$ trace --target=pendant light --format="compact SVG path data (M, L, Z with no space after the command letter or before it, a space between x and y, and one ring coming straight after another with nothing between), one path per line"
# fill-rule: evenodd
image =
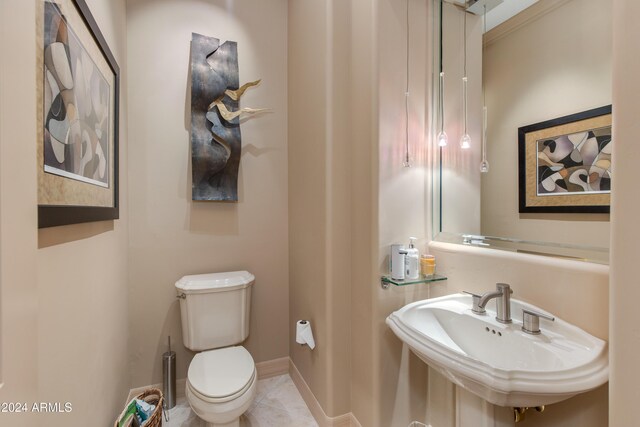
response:
M409 0L407 0L406 5L406 79L405 102L405 137L406 135L405 144L405 156L403 164L404 167L411 167L409 145L409 68L410 64L409 57L409 38L410 34L409 19Z
M439 57L439 66L440 70L439 77L439 96L438 100L439 112L438 112L440 123L440 130L436 137L436 140L440 148L448 146L448 137L444 129L444 79L443 56L443 4L444 0L440 0L440 13L439 38L440 42Z
M487 118L487 108L485 105L483 108L483 128L482 151L482 158L480 166L480 173L489 173L489 163L486 158L486 140Z
M439 88L439 103L440 109L439 113L440 119L440 131L437 136L438 146L443 147L447 146L448 142L448 137L444 129L444 73L442 70L442 63L441 65L440 79Z
M487 116L488 118L486 102L485 87L484 83L482 84L483 102L483 128L481 145L482 147L482 158L479 169L481 173L489 173L489 163L486 158L487 144ZM486 34L486 19L487 9L485 3L484 7L483 20L483 39Z
M463 56L464 54L464 74L462 79L463 89L463 112L464 132L460 140L460 147L463 149L469 149L470 147L471 138L468 132L468 116L467 112L468 108L468 88L467 65L467 13L465 10L464 15L464 35L463 39L464 49Z

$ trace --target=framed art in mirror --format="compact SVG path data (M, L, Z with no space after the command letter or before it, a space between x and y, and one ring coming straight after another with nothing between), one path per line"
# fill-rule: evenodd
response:
M38 1L38 95L39 99L37 155L38 165L38 227L43 228L77 223L115 219L119 218L118 199L118 161L119 67L87 5L84 0Z
M612 173L611 169L612 131L612 110L611 105L518 128L519 213L609 213Z

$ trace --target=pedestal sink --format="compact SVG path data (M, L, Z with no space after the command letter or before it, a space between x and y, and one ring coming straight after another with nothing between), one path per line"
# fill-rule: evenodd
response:
M608 381L608 354L607 343L558 318L553 322L544 319L540 320L540 335L531 335L521 330L523 309L545 313L540 308L515 299L511 299L512 324L499 323L495 318L496 313L489 308L484 316L471 312L472 297L465 294L456 294L448 296L420 301L407 305L387 317L386 322L396 335L419 357L454 383L495 405L518 407L533 407L555 403L598 387Z

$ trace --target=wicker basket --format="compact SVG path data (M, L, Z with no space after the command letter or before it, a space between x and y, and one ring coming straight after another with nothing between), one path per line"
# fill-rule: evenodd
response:
M151 416L144 425L144 427L162 427L162 409L164 401L164 397L162 391L156 388L150 388L135 397L137 399L143 400L150 404L156 405L155 409ZM125 412L126 407L117 419L116 419L114 427L118 427L118 422Z

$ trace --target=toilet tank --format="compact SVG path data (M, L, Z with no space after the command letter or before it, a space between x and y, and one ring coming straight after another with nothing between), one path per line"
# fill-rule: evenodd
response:
M180 304L183 338L184 346L193 351L199 351L229 346L241 343L248 337L249 331L251 289L256 277L246 271L217 273L183 276L175 285L180 300Z

